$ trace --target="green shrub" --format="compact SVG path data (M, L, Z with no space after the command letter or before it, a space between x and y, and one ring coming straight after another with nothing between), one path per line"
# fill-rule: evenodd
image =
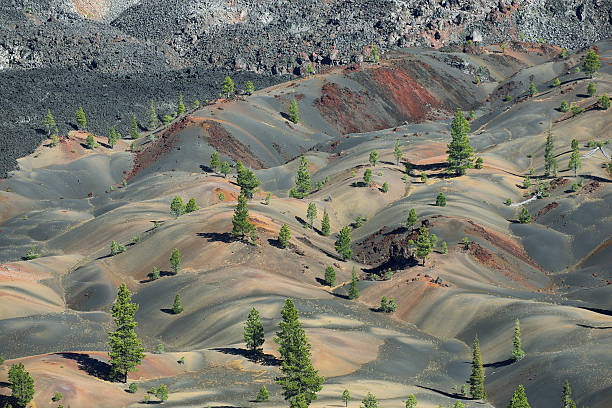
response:
M381 190L383 193L387 193L388 191L388 186L387 182L384 182L382 186Z
M131 393L136 393L138 390L138 385L135 383L131 383L129 386L128 392Z
M444 193L442 192L440 192L437 197L436 200L436 206L442 207L446 206L446 197Z
M56 392L54 396L52 397L52 401L56 402L61 400L63 397L63 396L61 392Z
M25 257L26 260L31 260L35 259L39 257L39 255L36 250L35 246L31 246L26 252Z
M505 205L510 206L512 204L512 200L509 198L507 198L505 202Z
M564 113L569 111L569 105L567 101L565 100L563 100L560 105L559 110Z

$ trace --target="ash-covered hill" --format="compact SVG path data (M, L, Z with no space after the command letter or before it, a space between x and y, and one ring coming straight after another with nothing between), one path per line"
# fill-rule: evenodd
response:
M104 135L112 125L125 134L132 112L142 121L149 98L166 107L175 102L179 89L191 100L217 97L219 78L232 71L249 71L261 75L259 86L266 86L278 81L274 76L285 74L302 74L310 62L317 70L331 65L370 60L373 43L381 54L391 49L412 46L453 47L472 39L476 44L515 40L544 41L572 49L580 48L612 35L612 3L604 0L513 0L482 0L477 2L462 0L425 0L403 1L379 0L310 1L198 0L189 2L174 0L0 0L0 156L0 178L15 165L15 158L28 154L46 136L39 131L46 109L52 109L63 133L67 132L78 105L84 105L93 132ZM237 78L243 84L251 75Z

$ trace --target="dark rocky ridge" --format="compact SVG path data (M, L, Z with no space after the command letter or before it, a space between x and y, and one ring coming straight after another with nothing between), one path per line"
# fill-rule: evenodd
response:
M183 90L187 102L214 97L221 78L230 71L251 71L261 75L255 86L262 87L282 80L269 75L301 73L307 64L339 64L369 59L371 44L376 44L382 53L395 47L424 46L444 47L463 43L468 39L484 43L515 39L523 32L526 40L542 39L568 48L579 48L612 35L612 3L605 0L482 0L476 3L468 0L429 0L395 1L387 0L285 1L263 2L252 0L198 0L191 2L172 0L157 2L146 0L0 0L0 178L14 166L15 158L29 153L45 136L35 131L40 128L45 111L50 107L64 132L78 105L84 105L92 131L105 134L111 125L117 125L125 135L125 120L134 112L143 121L147 100L158 101L160 113L174 104L179 90ZM257 78L252 73L235 74L238 83Z

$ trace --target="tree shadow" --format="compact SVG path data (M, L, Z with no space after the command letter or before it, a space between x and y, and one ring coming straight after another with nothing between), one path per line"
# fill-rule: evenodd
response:
M586 98L590 98L591 96L587 94L579 93L575 95L577 96L575 97Z
M350 185L353 187L366 187L369 185L363 181L355 181Z
M210 173L214 172L214 170L208 166L202 164L199 166L201 170L205 172Z
M199 237L203 237L208 239L208 242L219 242L228 243L233 242L234 238L231 233L225 232L226 233L208 232L206 233L197 233L195 234Z
M55 353L64 358L74 360L78 363L78 368L97 378L104 380L111 380L110 375L111 365L105 362L89 356L88 354L72 352Z
M326 281L324 279L317 277L315 277L315 280L320 284L323 286L328 286Z
M280 116L287 120L287 121L291 121L289 114L284 112L279 112Z
M421 165L415 164L411 164L411 169L417 171L430 171L441 170L447 168L448 168L448 163L444 162L440 162L438 163L434 163Z
M419 385L415 385L419 388L429 390L445 396L451 398L463 400L473 400L473 398L457 393L450 393L437 389L430 387Z
M612 311L610 310L602 309L587 307L579 306L579 308L601 314L609 316L612 316Z
M3 407L7 407L11 406L15 407L19 407L18 401L16 397L4 395L0 395L0 406Z
M286 247L283 247L281 244L279 239L277 238L270 238L266 241L268 241L269 245L275 247L279 249L286 249Z
M581 324L578 323L577 326L585 328L594 329L612 329L612 326L593 326L589 325Z
M498 368L507 366L515 362L515 360L511 358L505 360L492 363L483 364L483 367L489 367Z
M166 308L160 308L159 310L164 313L168 314L173 315L175 314L173 310L174 309Z
M379 265L368 269L363 269L364 272L371 274L380 275L390 269L393 271L405 269L414 267L420 265L420 262L414 256L412 253L409 258L400 257L396 258L391 258Z
M220 352L225 354L242 356L243 357L254 363L257 363L266 366L280 366L281 360L277 359L274 355L264 353L260 351L253 351L245 349L240 348L228 347L223 348L213 348L212 350Z
M141 280L140 279L139 283L147 283L152 282L156 280L158 280L163 277L169 276L173 276L177 275L173 272L171 271L159 271L160 277L157 279L153 279L152 272L148 273L147 276L149 278Z

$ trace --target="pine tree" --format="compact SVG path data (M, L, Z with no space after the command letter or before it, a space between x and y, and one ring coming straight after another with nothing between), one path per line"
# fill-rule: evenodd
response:
M76 117L78 128L82 130L85 129L86 125L86 118L85 113L82 107L83 106L79 107L76 113Z
M321 225L321 231L322 235L327 236L329 235L330 231L330 220L326 209L325 207Z
M530 408L525 392L523 385L519 385L513 394L512 398L508 405L508 408Z
M352 251L350 247L351 238L350 237L350 233L351 229L350 226L345 226L341 230L335 243L335 248L337 252L341 255L344 260L348 260L352 258Z
M260 389L257 395L256 400L257 402L261 402L268 401L269 399L269 393L265 385L263 385Z
M396 159L397 164L398 166L401 159L403 154L400 144L400 139L397 139L395 144L394 151L394 155Z
M130 135L131 139L138 139L140 136L138 129L138 125L134 113L132 116L132 123L130 129Z
M184 214L185 210L185 206L180 196L175 196L170 206L171 213L176 217L178 217L183 214Z
M235 236L241 235L240 236L244 237L246 233L250 231L251 225L248 219L249 215L247 205L247 201L244 195L241 193L238 197L232 221L233 227L232 234Z
M181 262L181 256L179 250L176 248L174 248L171 254L170 261L172 271L175 275L179 273L180 272Z
M410 394L405 402L405 408L416 408L417 406L417 401L416 397L412 394Z
M297 102L294 98L290 104L288 111L289 120L295 124L299 123L299 109L297 103Z
M513 345L512 356L515 361L519 361L525 357L525 352L521 348L520 329L520 325L519 320L520 319L516 318L515 325L513 341Z
M115 146L118 140L118 137L114 127L111 127L109 131L108 137L107 140L108 145L112 148Z
M577 150L579 147L579 141L578 143L577 139L572 139L571 144L571 149L573 150Z
M552 84L553 87L559 87L561 84L559 79L557 78L555 78Z
M446 254L448 253L448 249L446 241L442 241L440 247L440 251L442 254Z
M546 139L544 159L545 163L545 174L547 177L550 176L554 167L554 156L553 151L554 147L551 128L549 128Z
M465 174L467 168L472 167L473 149L471 146L467 135L470 130L470 126L460 109L458 108L451 125L451 135L452 139L448 146L447 154L448 153L449 172L452 171L459 175Z
M348 296L350 300L357 299L360 295L359 296L358 284L358 279L356 271L354 265L353 267L351 281L348 292Z
M425 264L425 259L429 258L429 253L430 255L432 249L432 245L429 236L429 232L423 225L420 229L415 242L416 248L415 255L416 253L417 258L421 258L423 262L423 267Z
M144 357L144 349L141 341L135 333L135 329L138 324L134 319L134 315L138 309L138 304L131 302L131 294L126 285L123 284L119 287L116 301L111 310L112 315L116 326L116 330L109 333L109 362L111 366L111 374L113 378L122 377L124 383L127 382L127 376L129 371L134 371L141 362Z
M442 192L440 192L436 198L436 206L442 207L446 206L446 197L444 193Z
M223 161L225 162L222 162L220 170L221 174L223 174L224 178L228 177L227 176L231 171L231 169L229 164L227 161Z
M228 98L229 98L231 94L234 94L234 84L232 80L229 76L226 76L222 84L222 85L221 89L223 94Z
M20 363L12 365L8 372L8 379L10 383L10 387L12 392L12 396L20 406L26 406L33 399L35 390L34 387L34 380L21 362Z
M172 310L174 314L179 314L183 311L183 307L181 299L179 294L177 293L174 300Z
M604 93L599 100L599 102L601 109L606 110L610 108L611 104L610 97L605 93Z
M350 393L349 393L348 389L345 389L343 392L342 396L342 400L345 404L345 407L349 406L348 405L348 403L351 399Z
M482 399L485 397L484 386L484 370L482 361L478 336L476 335L473 342L473 350L472 369L469 381L470 385L470 393L473 398L478 399Z
M308 162L303 154L301 155L300 162L297 172L295 183L296 183L296 187L291 189L290 196L294 198L302 198L306 196L310 193L312 187L311 182L311 178L310 173L308 167Z
M260 182L252 170L245 168L239 160L237 167L238 171L237 178L237 183L241 188L241 194L245 196L245 198L249 199L253 198L254 189L259 186Z
M406 221L406 225L409 229L413 227L416 223L418 219L417 216L416 211L413 209L415 208L411 208L409 212L409 214Z
M286 248L288 244L291 237L290 231L288 225L284 223L279 232L278 239L279 244L282 248Z
M198 211L199 209L195 200L192 196L185 207L185 213L192 213L190 212Z
M377 401L376 397L372 394L369 391L367 395L362 401L362 403L361 408L378 408Z
M370 168L368 168L364 171L363 180L366 186L369 186L372 180L372 172Z
M93 135L91 134L89 134L86 138L86 143L89 149L93 149L92 150L97 147L97 144Z
M588 95L592 97L595 96L596 92L596 88L592 82L589 82L587 89L587 91Z
M210 168L214 171L216 172L220 165L220 160L218 152L215 149L211 155L210 164Z
M44 119L43 123L47 130L48 136L52 135L51 134L51 131L57 127L56 123L53 116L50 111L49 109Z
M571 388L568 381L566 379L565 381L562 396L562 407L560 408L576 408L576 404L572 398L571 395Z
M246 84L246 86L245 90L248 95L252 95L253 94L255 89L252 81L248 81Z
M335 286L336 280L336 273L333 267L332 266L328 266L325 271L325 281L327 285L331 287Z
M168 392L167 387L165 384L161 384L155 391L155 395L157 399L158 399L162 402L166 401L168 398Z
M381 188L381 190L383 193L387 193L389 188L387 182L384 182Z
M374 64L378 64L380 60L378 49L376 46L377 45L372 44L371 49L372 47L372 56L373 62Z
M567 101L565 100L564 99L561 103L560 108L559 106L559 111L564 113L569 111L569 105Z
M375 167L378 162L378 154L376 150L372 150L374 151L371 151L369 157L369 161L371 166Z
M112 241L110 247L110 255L113 256L114 256L125 251L125 246L117 243L116 241Z
M532 82L531 81L530 86L528 92L531 97L535 96L537 93L537 89L534 83Z
M285 304L281 312L282 319L279 325L279 329L274 340L279 346L278 350L282 360L280 371L282 375L276 378L276 382L283 388L283 394L286 400L292 401L292 405L300 400L308 406L317 397L316 393L321 390L324 378L320 377L312 365L311 358L311 346L299 321L298 313L291 299L286 299Z
M317 217L317 210L316 206L314 202L310 202L308 206L307 211L307 219L309 220L310 224L310 228L313 228L314 221Z
M581 166L581 160L579 152L577 148L575 148L572 153L570 157L568 166L570 170L571 169L574 170L575 176L576 178L577 174L577 170L582 167Z
M150 100L148 114L148 130L152 131L152 130L156 129L159 125L159 121L155 106L153 100Z
M523 207L519 216L519 223L523 224L530 223L531 223L532 220L530 215L528 211L525 207Z
M245 343L247 348L253 352L257 352L265 342L264 328L260 319L260 315L256 308L253 307L249 314L244 327L244 331L243 335Z
M183 101L183 96L182 92L179 92L178 100L177 105L177 113L176 111L177 117L178 117L182 115L185 111L185 107Z
M584 58L583 61L582 71L589 77L593 78L592 77L597 74L600 67L600 60L598 54L592 49L590 49Z

